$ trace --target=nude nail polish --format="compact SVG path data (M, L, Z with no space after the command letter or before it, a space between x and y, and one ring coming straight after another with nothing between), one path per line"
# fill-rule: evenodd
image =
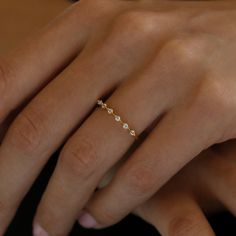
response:
M90 214L86 213L85 213L81 215L78 220L80 225L85 228L94 228L98 225L96 221Z
M45 231L46 230L42 228L39 224L35 224L33 230L33 236L49 236L49 234Z

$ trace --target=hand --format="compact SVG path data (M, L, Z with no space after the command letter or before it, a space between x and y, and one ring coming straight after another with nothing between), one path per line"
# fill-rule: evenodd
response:
M87 209L96 220L90 221L88 227L105 227L116 222L149 198L181 168L203 150L216 143L236 137L235 118L235 93L236 89L235 74L235 44L236 30L234 26L236 6L235 2L184 2L136 1L84 0L72 7L41 33L1 61L1 83L0 116L3 121L8 112L24 102L33 98L11 125L3 141L0 151L0 207L1 233L3 233L23 197L52 153L61 145L66 143L61 153L57 166L39 206L35 219L34 235L66 235L77 218L78 211L83 208L93 193L103 175L122 157L134 142L134 138L122 129L112 118L99 108L92 112L97 99L108 97L107 103L136 130L142 141L138 148L120 168L114 180L92 198ZM149 127L152 128L146 139L142 140L142 133ZM87 219L92 217L86 214L79 220Z
M236 213L235 191L236 173L236 168L235 164L236 156L236 141L232 141L211 148L204 152L182 170L172 179L157 193L149 200L135 210L135 215L136 214L157 228L163 236L168 235L180 235L178 236L195 235L208 236L215 235L204 214L208 215L227 209L235 215Z

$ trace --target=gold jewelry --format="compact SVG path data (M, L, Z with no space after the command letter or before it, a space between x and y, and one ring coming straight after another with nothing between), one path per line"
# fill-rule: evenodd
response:
M129 134L137 139L138 139L138 135L137 137L135 130L130 128L128 124L122 121L121 117L119 115L115 114L113 109L107 106L108 105L101 100L97 100L97 103L101 108L106 110L109 115L113 115L113 116L115 120L116 121L121 123L123 128L126 130L128 130Z

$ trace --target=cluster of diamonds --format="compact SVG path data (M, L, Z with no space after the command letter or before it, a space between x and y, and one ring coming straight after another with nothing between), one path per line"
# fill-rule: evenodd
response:
M97 103L101 108L106 110L109 115L113 115L113 116L115 120L116 121L122 124L123 129L127 130L130 134L130 135L135 137L136 139L137 137L135 130L131 129L127 123L123 122L120 116L116 114L115 114L113 109L108 107L106 103L105 103L101 100L97 100Z

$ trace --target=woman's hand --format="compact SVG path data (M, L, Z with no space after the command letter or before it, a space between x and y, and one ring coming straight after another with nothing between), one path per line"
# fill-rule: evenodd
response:
M113 224L148 199L181 168L203 150L215 143L222 142L236 137L235 119L236 115L236 71L235 67L236 51L236 31L235 18L236 6L235 2L130 1L94 0L84 0L72 7L41 33L11 54L2 59L0 65L0 115L2 122L9 112L32 99L11 125L1 145L0 152L0 218L2 234L13 216L20 202L52 153L61 145L66 143L61 153L57 166L39 206L35 219L34 235L66 235L77 217L78 212L85 206L104 174L124 155L134 142L134 138L100 108L91 113L98 98L110 96L106 102L110 106L135 129L143 142L138 148L120 168L114 180L92 198L87 209L90 213L81 216L80 221L85 226L98 228ZM142 138L142 133L150 128L147 138Z
M144 204L140 206L136 209L135 213L157 228L163 236L168 235L180 235L178 236L195 235L208 236L215 235L206 219L205 214L211 214L227 209L231 211L235 216L236 212L235 192L236 172L236 167L235 163L236 157L236 141L232 141L207 149L209 150L203 152L199 157L188 165L172 179L154 196Z

